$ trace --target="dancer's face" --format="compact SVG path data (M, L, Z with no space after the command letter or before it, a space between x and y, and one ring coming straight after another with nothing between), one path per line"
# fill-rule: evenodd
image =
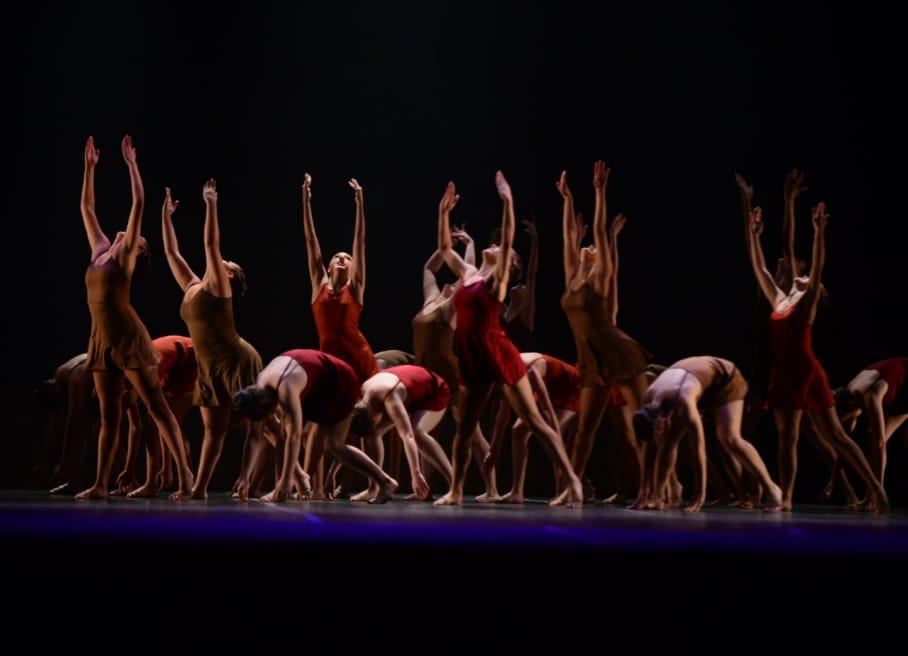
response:
M343 252L337 252L331 259L329 263L328 270L329 276L337 275L343 279L346 279L349 274L350 269L352 265L353 259L350 254Z

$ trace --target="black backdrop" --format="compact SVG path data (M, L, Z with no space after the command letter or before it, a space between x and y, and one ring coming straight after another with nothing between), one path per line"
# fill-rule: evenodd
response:
M246 268L250 294L236 305L238 329L267 359L290 347L315 347L299 207L299 184L305 170L314 176L314 213L324 252L351 248L354 204L345 180L355 175L365 188L368 241L368 278L362 328L375 350L410 346L409 321L421 302L420 267L433 248L437 201L448 179L457 181L462 198L455 214L482 243L500 218L492 174L501 167L512 182L519 219L535 214L543 243L536 333L539 348L570 360L574 347L558 301L563 285L560 258L560 199L553 182L566 167L580 210L591 213L591 162L602 157L613 167L608 206L630 217L622 239L620 324L666 364L689 354L716 353L750 369L756 290L745 255L734 172L739 170L753 183L768 226L763 240L769 259L778 256L782 180L791 165L807 170L809 192L799 206L798 251L806 259L810 252L809 204L825 199L831 213L825 281L833 302L814 331L818 352L836 386L875 359L904 353L901 170L898 158L904 138L896 97L902 76L889 17L871 6L838 9L827 5L662 7L647 3L566 6L562 3L260 3L222 13L220 3L155 3L146 5L17 7L6 11L4 47L6 176L3 253L5 283L4 397L11 413L30 388L86 345L90 326L82 278L89 254L78 210L83 142L92 133L102 153L97 180L98 214L109 235L124 227L129 205L128 175L119 154L119 137L133 134L147 195L144 228L155 258L150 276L133 281L133 302L153 336L186 332L177 312L181 296L162 255L158 213L165 184L182 201L175 220L183 251L192 266L203 268L201 183L210 175L218 179L223 251ZM29 457L25 439L15 439L4 465L4 480Z

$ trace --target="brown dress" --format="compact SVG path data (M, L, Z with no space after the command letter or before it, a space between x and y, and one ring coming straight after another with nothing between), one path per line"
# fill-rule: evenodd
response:
M392 349L378 352L374 354L375 359L381 369L385 370L394 367L405 365L416 365L416 359L414 355L401 350ZM382 362L385 365L382 367Z
M198 364L198 378L193 403L203 407L218 407L222 405L231 405L234 393L249 385L253 385L262 368L262 361L257 351L237 334L234 321L232 297L217 297L201 288L189 301L184 301L180 309L180 313L190 332Z
M735 401L743 400L746 396L748 389L746 381L732 362L720 358L708 356L685 358L671 365L670 369L682 369L697 378L702 387L702 395L698 402L701 409L714 409Z
M577 290L567 290L560 301L570 324L576 344L581 387L592 386L611 386L614 382L627 380L645 371L651 356L642 346L614 325L611 321L607 306L607 299L596 292L590 285L586 283Z
M427 315L421 309L412 320L413 346L417 364L430 370L437 374L446 382L453 398L459 388L458 377L458 362L453 349L454 339L454 330L450 325L441 315L440 310L436 310Z
M158 365L158 359L149 334L130 303L130 288L131 278L112 256L102 265L90 264L85 275L88 303L92 321L91 335L88 343L86 368L90 370L139 369Z

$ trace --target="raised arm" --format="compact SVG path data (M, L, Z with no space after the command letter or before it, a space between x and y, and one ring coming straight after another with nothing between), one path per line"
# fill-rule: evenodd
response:
M353 250L352 291L362 305L364 295L366 276L366 227L365 222L363 189L356 179L352 178L348 183L354 191L356 211Z
M453 182L449 182L439 204L438 221L438 250L447 265L458 278L463 279L475 273L476 267L466 263L453 248L453 240L450 227L450 212L456 205L459 199Z
M520 316L525 326L532 330L534 329L536 302L536 288L539 260L539 254L538 235L535 221L535 217L532 221L523 220L523 225L531 241L529 260L527 268L527 274L526 291L523 303L520 308Z
M204 230L204 245L206 257L206 276L210 287L209 291L214 295L220 297L231 297L232 293L229 279L220 248L220 237L217 207L218 195L216 189L216 181L212 178L207 181L203 188L203 196L206 207L206 214Z
M123 243L125 255L130 258L129 262L134 262L135 255L138 251L144 207L144 190L136 159L136 152L129 135L125 135L121 143L122 154L129 170L131 183L132 201L131 209Z
M782 234L783 238L782 249L785 280L789 286L798 273L795 251L795 201L807 188L803 186L804 174L793 168L786 178L784 188L784 213Z
M612 264L612 272L609 280L607 300L609 315L613 324L617 324L617 318L619 309L618 292L618 279L619 267L618 244L618 237L626 222L626 218L624 214L619 214L614 219L609 229Z
M162 208L162 234L165 255L173 275L181 289L185 292L187 288L201 281L191 269L182 256L179 250L178 242L172 220L172 216L180 202L172 200L170 188L165 187L165 199Z
M312 178L307 172L304 176L304 182L302 187L303 221L304 232L307 250L308 267L312 289L312 301L314 302L326 281L327 277L319 242L316 233L312 214L311 201L311 190Z
M598 287L597 291L602 294L607 293L607 284L612 273L611 250L607 236L607 216L606 191L610 170L601 159L594 164L593 183L595 194L595 209L593 225L593 236L597 254L597 266L595 272L594 286Z
M465 223L458 228L456 226L451 232L454 243L461 243L465 245L465 249L463 259L466 263L474 267L476 266L476 254L475 243L472 237L465 231Z
M748 251L753 271L760 288L771 305L774 308L784 293L780 290L766 267L760 239L763 228L762 215L762 210L758 207L751 212L748 225L747 238Z
M424 306L436 298L440 293L437 283L436 274L444 260L440 252L436 250L425 264L423 270L423 282Z
M503 204L502 210L501 239L498 257L493 275L493 294L499 301L503 301L507 294L507 288L510 272L510 257L516 221L513 204L513 198L510 186L500 169L496 174L496 187Z
M822 275L825 262L825 233L829 218L826 210L825 203L821 202L812 210L812 218L814 229L814 240L811 267L807 293L810 294L810 319L813 319L820 298Z
M563 260L565 279L565 288L569 287L570 283L577 271L579 263L579 251L578 226L574 211L574 207L572 195L567 183L566 171L562 171L556 186L563 199Z
M99 160L100 151L95 148L93 139L90 135L86 143L84 151L84 172L80 208L86 233L92 253L91 257L92 261L102 252L108 248L110 244L109 240L102 230L96 215L95 194L94 185L95 169Z

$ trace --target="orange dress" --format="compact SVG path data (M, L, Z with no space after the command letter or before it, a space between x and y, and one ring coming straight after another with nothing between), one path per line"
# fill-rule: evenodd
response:
M320 344L319 350L337 357L352 367L361 383L379 371L377 362L369 345L359 328L359 321L362 310L362 306L353 295L348 285L344 286L339 294L334 295L329 284L324 284L312 306Z

